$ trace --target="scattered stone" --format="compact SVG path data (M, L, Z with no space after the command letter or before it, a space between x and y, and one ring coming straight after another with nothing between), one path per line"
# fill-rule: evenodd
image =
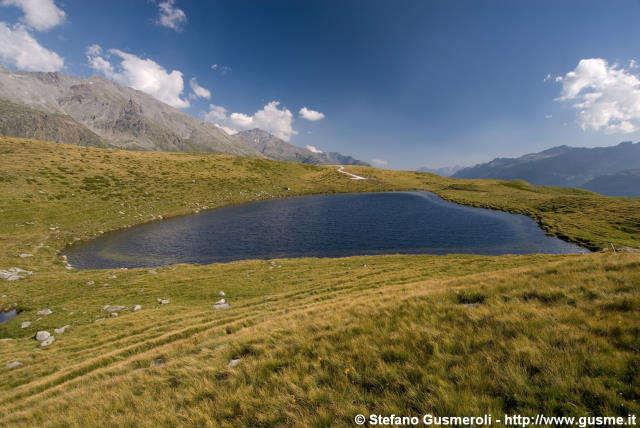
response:
M221 304L214 304L213 307L215 309L225 309L230 308L230 305L228 303L225 303Z
M23 253L19 255L20 258L24 258L33 257L33 254L25 253Z
M220 291L219 290L218 295L223 297L225 296L225 292L224 291Z
M34 272L15 267L12 267L6 270L0 270L0 278L10 281L26 278L24 277L30 275Z
M165 364L165 360L163 358L159 358L154 360L151 362L151 367L158 367Z
M224 299L220 299L220 300L215 303L218 304L222 304L226 303L226 300Z
M361 267L368 267L368 264L361 264Z
M168 299L164 299L158 298L157 300L159 304L163 305L166 304L170 303L170 300Z
M54 329L54 333L58 334L62 334L64 333L66 329L70 327L70 325L66 325L62 327L57 329Z
M4 295L0 296L1 298L5 298L8 296L6 294L2 294Z
M111 279L115 279L118 277L115 275L111 275L107 278Z
M94 321L95 323L100 322L105 320L105 318L98 318Z
M102 310L110 312L116 312L121 311L125 309L125 306L117 305L106 305L106 306L102 308Z
M87 285L94 285L95 283L95 281L91 280L87 282Z
M134 305L132 309L134 311L136 311L142 309L142 306L140 305Z
M24 329L29 327L30 325L31 327L31 322L27 321L21 324L21 328Z
M11 338L2 338L4 339L0 339L0 343L8 342L14 340Z
M17 361L13 361L6 364L6 368L11 369L18 367L22 365L22 363Z
M41 342L47 339L51 336L49 332L47 331L38 331L35 336L35 338L36 340Z
M110 317L117 317L118 315L118 313L116 312L112 312L111 314L110 312Z
M238 366L241 361L240 359L231 359L227 366L229 368L233 368L237 366Z
M159 273L154 269L151 269L147 272L150 274L153 274L154 275Z
M40 346L43 347L50 346L48 345L52 344L55 340L54 336L49 336L48 338L43 341L41 341Z
M46 310L41 310L37 312L37 315L49 315L53 312L49 309L44 309Z

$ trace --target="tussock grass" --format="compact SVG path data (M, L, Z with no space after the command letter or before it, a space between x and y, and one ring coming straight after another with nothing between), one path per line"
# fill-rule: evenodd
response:
M593 247L639 245L640 199L609 198L578 190L541 187L487 180L455 180L424 174L350 166L347 170L373 179L353 182L332 168L218 155L150 153L89 149L18 139L0 138L0 269L16 266L35 271L30 277L14 282L0 281L0 307L17 306L21 314L0 326L0 337L14 339L0 342L0 426L351 426L356 413L467 415L494 413L605 415L639 414L640 368L640 254L600 252L581 256L394 255L322 259L249 260L224 264L165 266L152 275L147 269L67 271L56 253L69 243L128 225L244 201L316 193L426 189L449 200L530 215L551 232ZM31 337L37 330L52 330L67 324L72 326L48 348L39 348ZM211 309L223 290L232 308L224 310ZM109 318L102 306L126 305L117 318ZM24 363L16 369L5 368L10 360ZM36 312L49 307L53 314L39 317ZM231 359L241 359L237 368L226 367ZM157 298L171 299L168 305L158 305ZM20 329L21 321L32 321L30 328ZM135 303L144 308L133 313Z

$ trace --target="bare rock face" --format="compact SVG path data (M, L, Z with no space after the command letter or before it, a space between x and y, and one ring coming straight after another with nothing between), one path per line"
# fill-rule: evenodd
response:
M215 125L195 118L140 91L120 85L103 77L95 76L85 79L57 72L53 73L14 71L0 67L0 135L31 138L94 147L180 152L212 152L315 164L343 164L368 165L362 161L333 152L312 151L308 149L295 146L265 131L258 129L241 132L233 137Z
M38 331L35 336L35 338L36 340L41 342L46 340L52 335L47 331Z
M226 132L212 124L194 118L142 92L123 86L104 78L96 76L85 79L60 73L49 73L14 71L2 68L0 72L0 133L4 135L41 139L85 146L126 148L162 151L216 152L243 156L264 157L259 152L243 143L232 139Z

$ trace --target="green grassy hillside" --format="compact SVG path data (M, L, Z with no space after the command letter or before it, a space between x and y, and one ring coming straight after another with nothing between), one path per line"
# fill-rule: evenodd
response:
M493 413L604 415L640 414L640 254L602 252L579 256L373 256L336 259L292 259L162 267L155 274L146 269L77 271L66 269L57 252L74 241L133 224L245 201L318 193L423 189L457 202L527 214L553 234L590 247L640 247L640 199L604 197L582 190L534 187L522 182L446 179L430 174L350 167L346 170L373 179L357 182L329 167L215 155L114 151L84 148L20 139L0 138L0 270L18 266L34 273L17 281L0 280L0 307L20 309L18 316L0 328L0 426L281 426L352 426L355 414L418 414L430 412L445 416ZM60 328L70 326L44 349L32 338L36 331ZM232 307L228 309L212 309L222 290ZM118 317L110 317L104 305L123 305ZM51 309L51 315L36 315L42 309Z

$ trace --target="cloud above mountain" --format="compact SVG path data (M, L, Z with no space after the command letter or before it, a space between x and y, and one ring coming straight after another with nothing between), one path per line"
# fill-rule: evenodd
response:
M66 13L55 5L54 0L1 0L0 5L5 7L12 6L18 7L23 11L24 15L21 19L28 27L38 31L47 31L63 23L66 18Z
M314 153L323 153L323 151L318 149L314 146L310 145L306 145L305 148Z
M256 111L253 115L249 115L242 113L232 113L227 116L227 110L223 107L212 104L209 106L209 110L205 115L205 120L216 124L230 133L257 128L264 130L289 143L292 135L298 133L292 128L293 117L293 113L285 107L279 107L281 102L275 101L271 101L260 110Z
M159 13L158 23L163 26L178 32L182 31L187 21L187 17L184 11L174 6L175 0L169 0L158 3Z
M199 85L196 78L194 77L190 79L189 84L192 91L190 95L190 99L200 98L211 99L211 92L207 89Z
M317 121L325 118L324 114L320 112L308 109L307 107L302 107L299 112L299 116L304 119L311 121Z
M99 45L92 45L87 50L87 57L90 67L101 73L106 77L126 86L148 93L159 100L177 108L186 108L190 106L189 101L183 98L184 84L182 72L175 70L169 72L159 64L150 59L144 59L117 49L110 49L105 55Z
M10 26L3 22L0 22L0 61L26 71L40 71L51 72L61 70L64 66L64 60L58 54L43 47L38 42L25 27L23 24L17 24Z
M610 65L606 60L599 58L581 59L575 69L555 79L562 84L562 93L556 100L563 101L574 101L573 107L578 111L578 122L583 129L603 130L608 133L630 133L640 129L640 79L630 71L635 67L635 62L630 62L628 70L615 64Z

